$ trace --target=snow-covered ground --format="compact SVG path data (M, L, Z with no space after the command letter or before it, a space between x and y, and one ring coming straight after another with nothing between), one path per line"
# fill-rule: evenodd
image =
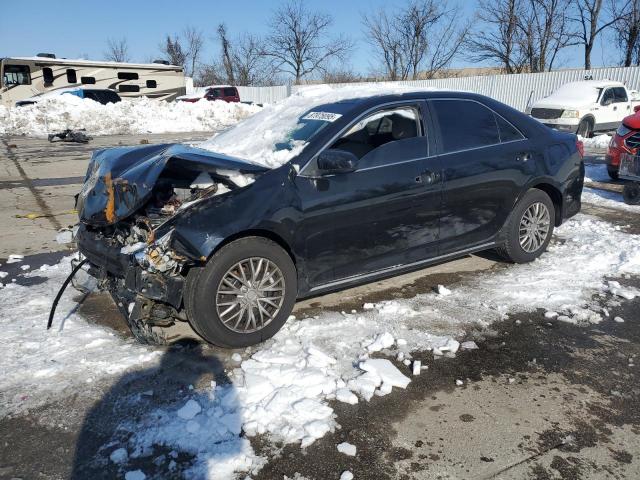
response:
M8 108L0 106L0 135L20 135L40 137L67 129L85 129L91 135L100 135L208 131L219 131L261 110L261 107L239 103L213 102L168 102L153 100L146 98L127 99L115 104L104 105L89 99L82 99L73 95L62 95L41 100L38 104Z
M470 324L486 326L515 312L545 310L549 319L582 324L604 321L608 314L592 297L608 292L621 301L639 295L640 291L623 287L604 278L640 273L640 236L625 233L617 226L581 214L556 230L556 238L545 255L529 265L513 265L474 275L456 286L445 286L409 299L381 301L351 312L326 312L314 318L291 319L273 339L235 358L238 367L228 372L230 384L189 391L173 405L148 410L146 415L123 422L122 429L135 433L124 443L112 442L103 451L126 473L129 459L148 456L154 443L193 454L196 459L188 473L193 478L228 478L234 472L246 474L257 471L268 460L255 454L248 439L261 433L276 441L308 445L338 426L329 400L353 403L388 394L410 382L417 359L425 365L435 357L455 354ZM22 412L122 374L125 370L157 363L160 351L122 339L105 328L88 323L74 312L76 305L69 292L62 299L54 330L45 331L48 310L55 291L70 269L68 258L57 265L47 266L26 275L46 277L46 282L27 287L11 283L0 289L0 317L1 339L0 380L1 416ZM383 357L400 359L399 369Z
M578 138L582 141L585 148L592 149L607 149L608 146L612 138L609 134L601 134L590 138L584 138L578 135Z

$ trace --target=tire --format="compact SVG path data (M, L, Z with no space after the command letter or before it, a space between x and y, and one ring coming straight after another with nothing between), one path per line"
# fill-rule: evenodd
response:
M498 253L506 259L515 263L528 263L539 257L546 249L551 239L555 223L555 208L549 196L541 190L533 188L529 190L515 206L503 228L504 244L497 249ZM545 229L532 229L538 233L529 236L534 240L530 244L525 238L528 232L521 232L521 226L526 224L525 214L529 217L541 214L540 224L549 224ZM542 206L547 211L545 216Z
M613 180L617 180L619 179L619 175L618 168L616 167L608 167L607 170L608 176Z
M631 205L640 205L640 184L636 182L632 182L625 185L623 191L623 199L626 204Z
M577 129L576 134L584 138L591 138L593 131L593 123L590 119L586 118L581 120L579 124Z
M277 243L262 237L245 237L229 243L216 252L204 267L190 270L185 286L185 307L191 327L207 342L223 348L239 348L258 344L272 337L284 324L292 311L297 295L297 272L292 259Z

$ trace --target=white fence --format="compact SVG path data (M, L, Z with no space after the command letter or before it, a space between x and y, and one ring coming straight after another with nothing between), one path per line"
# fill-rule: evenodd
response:
M389 82L379 82L388 84L403 85L414 87L430 87L470 91L488 96L507 104L519 110L524 111L528 104L548 95L562 85L568 82L591 78L595 80L606 79L623 82L629 89L640 90L640 67L611 67L587 70L577 69L556 71L541 73L481 76L448 78L428 80ZM272 87L238 87L240 95L242 101L249 101L257 103L272 103L285 98L305 86L274 86ZM352 84L332 84L331 87L339 87Z

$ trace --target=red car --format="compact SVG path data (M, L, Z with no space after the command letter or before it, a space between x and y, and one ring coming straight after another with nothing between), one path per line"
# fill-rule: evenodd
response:
M637 155L640 151L640 105L635 107L635 114L625 117L616 132L610 143L606 157L608 175L613 179L618 179L618 171L620 163L620 156L625 153Z
M203 98L210 101L219 100L230 102L240 102L240 97L236 87L225 85L218 85L214 86L205 87L204 95L200 96L192 95L188 95L180 97L177 100L194 103Z

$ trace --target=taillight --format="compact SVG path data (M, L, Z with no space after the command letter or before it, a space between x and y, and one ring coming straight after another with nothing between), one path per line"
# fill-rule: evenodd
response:
M582 141L583 140L577 139L576 142L576 147L582 159L584 156L584 145Z

